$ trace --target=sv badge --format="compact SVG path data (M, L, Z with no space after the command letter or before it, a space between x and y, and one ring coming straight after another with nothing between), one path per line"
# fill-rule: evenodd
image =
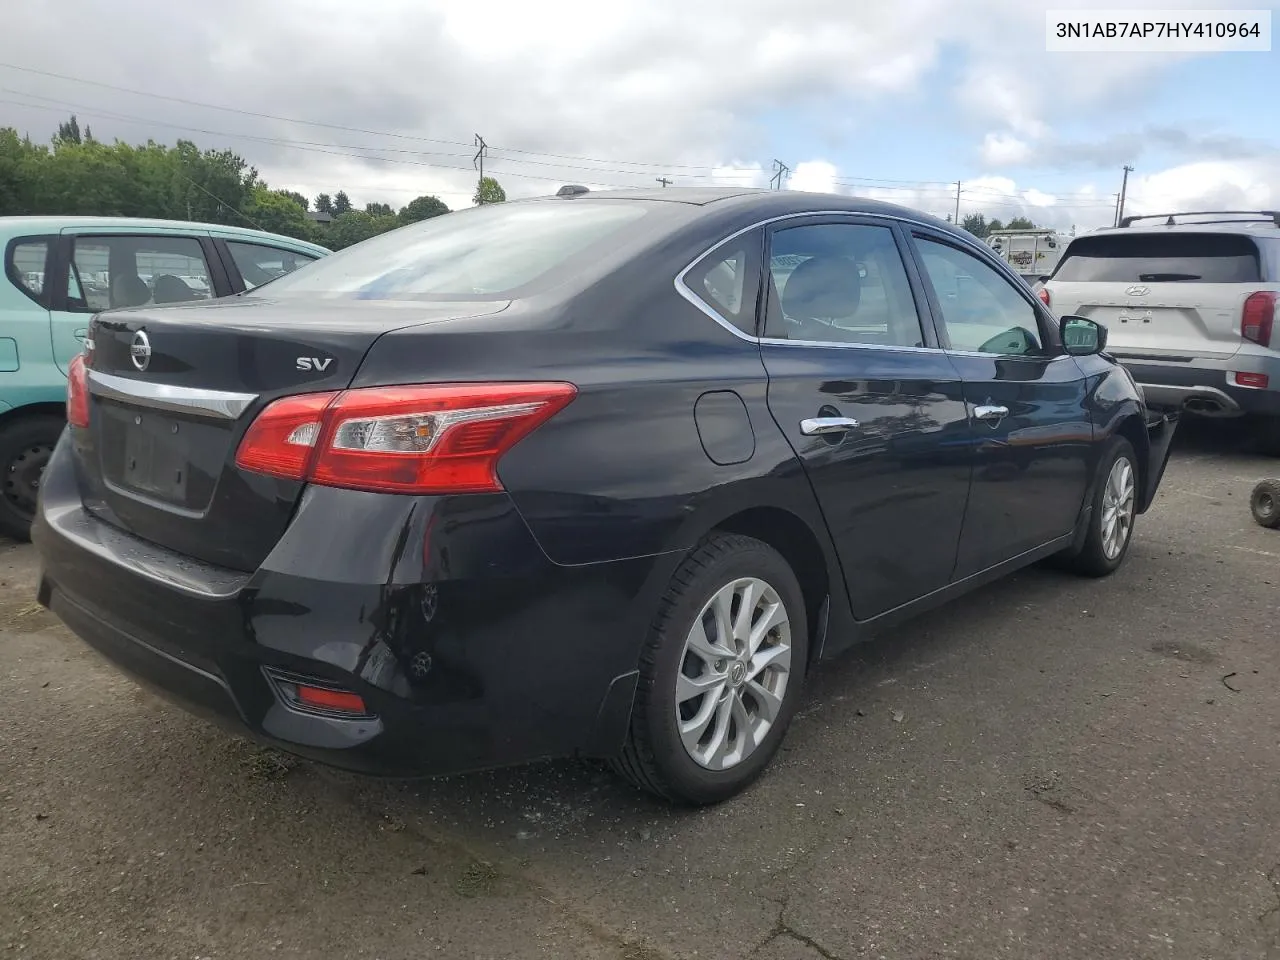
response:
M298 357L296 360L296 368L299 370L324 372L333 361L333 358L303 357Z

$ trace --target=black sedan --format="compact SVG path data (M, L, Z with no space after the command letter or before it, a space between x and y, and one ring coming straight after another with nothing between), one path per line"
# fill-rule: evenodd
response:
M571 188L556 197L483 206L386 233L235 299L153 311L146 308L98 315L71 377L66 430L45 473L35 536L44 568L38 599L121 668L195 710L291 752L356 770L397 775L442 773L565 755L607 758L633 783L675 801L710 804L733 795L760 774L780 744L810 668L884 626L1045 557L1093 577L1116 570L1162 478L1175 422L1149 412L1129 375L1105 354L1105 331L1084 318L1054 319L1015 273L966 233L910 210L848 197L732 190L595 193Z

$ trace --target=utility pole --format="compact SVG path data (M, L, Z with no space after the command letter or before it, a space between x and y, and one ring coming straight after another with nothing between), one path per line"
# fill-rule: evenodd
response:
M1112 195L1114 199L1113 208L1113 226L1118 226L1119 222L1120 198L1120 194L1118 193Z
M662 186L664 188L673 183L673 181L663 176L664 177L655 178Z
M956 181L956 192L955 213L954 222L959 225L960 219L961 181Z
M790 168L779 160L774 159L773 164L774 174L769 181L771 189L782 190L786 176L790 173Z
M473 166L477 167L479 172L479 178L477 191L477 195L481 195L483 189L484 173L484 159L487 153L488 147L484 140L479 134L475 134L475 140L474 145L478 148L473 160Z
M1128 174L1133 171L1133 167L1126 164L1123 168L1123 173L1122 186L1118 202L1116 226L1119 226L1124 214L1124 209L1126 194Z

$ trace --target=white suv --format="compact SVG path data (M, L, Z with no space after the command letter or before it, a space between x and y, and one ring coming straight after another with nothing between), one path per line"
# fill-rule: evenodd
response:
M1275 331L1280 306L1280 212L1209 212L1123 218L1119 226L1072 239L1053 274L1037 294L1058 316L1079 315L1101 323L1108 328L1107 351L1129 369L1152 407L1177 407L1196 414L1220 417L1255 416L1260 444L1269 453L1280 456L1280 331ZM1133 225L1146 220L1164 221L1146 226Z

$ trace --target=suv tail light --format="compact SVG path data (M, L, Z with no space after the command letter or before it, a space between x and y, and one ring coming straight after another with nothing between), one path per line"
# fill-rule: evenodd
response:
M235 457L237 466L248 471L331 486L382 492L423 494L498 492L502 487L496 472L499 459L524 437L564 407L576 396L576 387L567 383L499 383L378 387L286 397L269 404L248 428Z
M1270 347L1278 299L1280 295L1273 291L1262 291L1250 295L1245 301L1242 313L1241 331L1244 338L1264 347Z
M1038 297L1046 307L1051 307L1051 298L1050 293L1046 288L1042 287L1037 292Z
M89 399L87 377L84 354L77 354L71 361L68 368L67 420L74 427L85 428L89 427Z

